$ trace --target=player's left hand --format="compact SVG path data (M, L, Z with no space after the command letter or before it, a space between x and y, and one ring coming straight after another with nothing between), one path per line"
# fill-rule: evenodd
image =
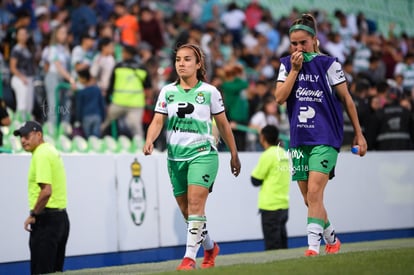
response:
M365 155L367 151L367 143L365 138L362 134L354 136L353 145L357 145L359 146L359 150L358 153L361 157Z

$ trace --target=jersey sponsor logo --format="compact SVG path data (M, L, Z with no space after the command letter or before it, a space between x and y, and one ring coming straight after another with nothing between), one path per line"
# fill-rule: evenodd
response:
M182 103L178 103L178 111L176 113L179 118L185 118L185 115L193 113L194 109L194 105L188 102L180 102Z
M174 100L174 96L175 95L172 94L168 95L167 100L168 103L172 103Z
M176 132L187 133L198 133L200 132L196 124L191 120L178 120L176 121L175 122L173 128L172 126L172 131ZM202 150L200 147L198 150Z
M220 98L219 101L220 106L223 107L224 107L224 103L222 98Z
M295 95L299 102L300 101L313 102L317 102L322 103L323 97L323 91L319 90L312 90L305 87L301 87L301 85L296 91Z
M163 101L158 103L158 107L162 108L166 108L167 104L167 103Z
M184 128L182 128L178 126L174 126L172 130L175 132L188 133L198 133L200 132L196 129Z
M308 121L308 119L310 119L314 118L316 113L314 109L312 107L308 106L302 106L301 108L300 106L300 111L298 116L299 122L303 123L307 123Z
M202 152L207 151L208 147L204 146L197 148L198 153L199 152Z
M206 100L204 94L200 92L201 93L198 93L195 99L195 101L199 104L203 104L205 101Z

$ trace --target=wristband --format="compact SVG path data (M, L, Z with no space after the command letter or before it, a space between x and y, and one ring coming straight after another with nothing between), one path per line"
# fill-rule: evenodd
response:
M34 218L36 218L36 215L34 211L32 211L34 210L30 211L30 216Z

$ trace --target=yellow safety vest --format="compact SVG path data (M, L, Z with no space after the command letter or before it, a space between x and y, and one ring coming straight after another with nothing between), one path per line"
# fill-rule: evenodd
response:
M115 69L114 86L112 102L117 105L121 106L130 107L145 107L145 97L143 83L147 76L147 72L142 69L136 69L124 67L120 67Z

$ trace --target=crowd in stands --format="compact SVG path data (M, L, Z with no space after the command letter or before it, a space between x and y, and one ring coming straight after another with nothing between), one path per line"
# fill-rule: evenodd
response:
M227 113L240 151L262 151L256 133L267 124L277 125L282 135L289 137L289 127L285 106L276 104L272 95L279 69L279 58L290 53L288 31L292 21L305 12L313 13L318 22L318 37L322 53L334 56L342 63L370 150L414 150L414 39L404 32L397 34L391 21L388 34L379 33L374 18L366 18L362 10L357 14L346 14L338 8L332 15L321 9L306 11L293 8L289 14L276 19L271 12L271 7L263 7L255 0L242 7L236 1L223 3L218 0L141 1L137 0L32 0L10 1L0 0L0 27L3 98L16 119L25 120L31 118L54 129L61 124L71 125L72 131L63 133L71 138L75 135L103 137L124 135L133 138L137 135L142 139L151 120L153 106L161 86L176 79L174 68L174 48L184 43L195 43L201 46L206 55L209 81L222 92ZM127 58L133 58L148 74L145 90L145 106L141 115L131 119L127 112L108 117L113 95L113 70ZM352 144L352 128L345 116L344 149ZM161 137L155 146L160 150L165 150L165 142ZM137 130L130 123L134 123L144 131Z

